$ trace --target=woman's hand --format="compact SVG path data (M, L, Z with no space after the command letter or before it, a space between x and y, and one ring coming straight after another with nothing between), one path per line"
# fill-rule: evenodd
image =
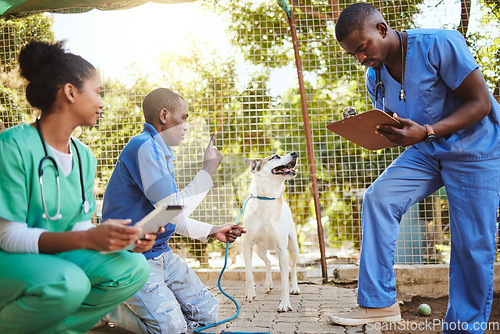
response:
M244 233L248 232L242 226L231 224L227 224L220 226L214 226L209 236L214 238L224 243L228 242L232 243L233 242Z
M117 251L122 249L137 240L141 233L141 229L133 226L128 226L131 222L131 220L109 219L95 227L85 231L86 247L84 248L100 251Z

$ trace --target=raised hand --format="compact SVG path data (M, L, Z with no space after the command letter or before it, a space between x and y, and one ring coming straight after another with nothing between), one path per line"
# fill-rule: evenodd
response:
M213 175L219 166L222 160L222 155L217 149L214 145L215 140L218 132L214 132L211 137L208 145L204 155L203 165L202 169L211 175Z

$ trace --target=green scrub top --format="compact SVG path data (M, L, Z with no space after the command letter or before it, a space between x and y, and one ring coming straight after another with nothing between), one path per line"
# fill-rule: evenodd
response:
M52 232L70 231L76 223L90 220L92 214L95 210L95 200L92 192L96 170L96 160L87 147L79 141L75 139L81 158L82 170L79 169L78 157L72 144L73 166L71 173L66 177L59 168L60 190L60 211L62 218L54 221L41 217L44 213L39 178L39 165L41 160L45 155L44 148L37 130L28 124L22 124L6 130L0 133L0 217L13 222L25 222L30 227L42 228ZM45 201L49 215L53 216L57 213L58 197L55 168L47 158L44 163L43 184ZM82 172L85 193L90 205L89 213L83 213L80 177L80 172ZM47 145L48 155L53 156L49 147Z

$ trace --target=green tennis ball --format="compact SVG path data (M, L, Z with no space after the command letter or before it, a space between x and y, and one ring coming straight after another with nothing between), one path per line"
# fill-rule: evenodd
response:
M429 316L431 313L431 307L427 304L420 304L418 308L418 314L421 316Z

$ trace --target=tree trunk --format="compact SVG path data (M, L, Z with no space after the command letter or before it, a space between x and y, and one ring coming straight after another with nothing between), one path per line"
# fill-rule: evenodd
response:
M464 37L465 38L467 34L469 22L471 5L471 0L461 0L461 21L459 27L458 26L458 31L460 31Z

